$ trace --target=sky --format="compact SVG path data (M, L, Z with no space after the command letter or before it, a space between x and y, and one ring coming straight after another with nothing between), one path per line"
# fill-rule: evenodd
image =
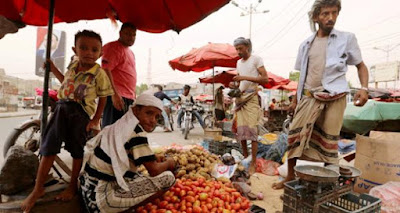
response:
M159 34L154 34L138 31L135 44L131 48L136 57L136 66L138 77L138 84L145 83L166 83L170 82L185 83L197 83L199 77L212 72L208 71L201 73L184 73L172 70L168 65L168 61L186 53L192 48L198 48L210 42L217 43L228 43L232 44L234 39L241 36L249 37L250 16L240 16L242 10L232 4L228 4L203 20L177 34L173 31L169 31ZM293 69L298 48L301 42L311 35L307 14L314 0L263 0L257 7L258 11L270 10L268 13L253 14L252 21L252 33L253 53L262 57L267 71L288 78L290 73ZM386 52L378 49L394 48L389 53L389 61L399 60L400 54L400 25L399 0L342 0L342 9L339 15L335 28L339 30L355 33L362 52L363 58L368 67L377 63L387 62ZM17 34L9 34L0 40L0 68L5 68L6 74L28 79L41 79L34 75L35 63L35 49L37 28L29 26L19 30ZM78 30L91 29L101 34L104 43L117 40L119 28L110 23L111 20L81 21L77 23L67 24L63 23L54 25L54 29L67 31L67 58L73 55L71 48L73 44L74 35ZM359 85L356 68L350 67L347 77L354 87ZM256 5L258 1L252 0L237 0L240 6L249 8L250 4ZM149 79L148 70L151 70L151 80ZM152 58L149 64L149 54ZM227 68L216 68L220 70Z

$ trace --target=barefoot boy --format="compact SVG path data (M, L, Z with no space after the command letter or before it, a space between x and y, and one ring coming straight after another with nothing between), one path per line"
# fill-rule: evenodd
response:
M77 179L82 165L83 151L87 138L88 131L97 128L104 108L106 97L113 94L112 87L105 71L100 68L96 61L101 55L102 51L102 41L100 35L92 31L85 30L78 32L75 36L75 46L72 48L79 60L70 66L64 76L54 65L50 60L51 71L62 84L58 92L58 96L59 100L54 113L46 129L40 149L40 153L42 157L39 168L34 189L23 203L21 208L25 212L30 212L37 199L44 195L44 184L50 169L52 167L55 157L60 151L62 142L65 142L65 149L70 152L73 159L72 175L70 184L66 190L56 197L57 200L68 201L77 193ZM98 104L94 101L99 98Z

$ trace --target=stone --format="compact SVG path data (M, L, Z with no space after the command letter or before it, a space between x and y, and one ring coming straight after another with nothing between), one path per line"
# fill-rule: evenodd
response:
M16 145L10 148L8 152L3 165L0 171L0 194L9 195L13 195L17 193L28 189L34 186L35 181L37 172L39 165L39 161L37 155L21 146Z

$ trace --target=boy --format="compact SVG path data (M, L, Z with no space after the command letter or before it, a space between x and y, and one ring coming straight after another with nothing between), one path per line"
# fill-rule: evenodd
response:
M25 212L30 212L37 199L44 195L44 184L48 175L49 171L53 164L55 157L60 151L61 145L64 140L65 148L70 152L73 159L73 166L70 184L66 190L55 198L64 201L71 200L77 191L77 179L82 165L83 153L83 149L87 139L87 133L92 129L98 128L100 119L104 108L106 97L113 94L112 87L105 71L100 68L96 61L101 55L102 51L102 41L100 35L92 31L85 30L75 34L75 46L72 48L79 60L71 65L65 75L65 76L54 66L53 62L49 61L53 73L62 84L58 92L58 96L59 100L54 113L47 127L41 144L40 153L42 157L40 164L34 189L23 203L21 208ZM98 105L94 101L99 97Z

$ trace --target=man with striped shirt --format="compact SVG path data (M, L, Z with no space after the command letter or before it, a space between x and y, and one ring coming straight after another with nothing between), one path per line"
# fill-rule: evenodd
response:
M164 191L171 187L176 182L172 172L175 168L175 163L173 159L168 157L156 157L152 151L147 140L146 133L153 130L163 107L162 102L151 94L143 94L137 98L135 104L122 118L112 125L106 127L94 138L88 142L88 158L84 168L84 172L80 179L83 197L87 207L88 212L120 212L125 211L156 197L162 195ZM143 164L151 176L143 176L137 172L137 167Z

